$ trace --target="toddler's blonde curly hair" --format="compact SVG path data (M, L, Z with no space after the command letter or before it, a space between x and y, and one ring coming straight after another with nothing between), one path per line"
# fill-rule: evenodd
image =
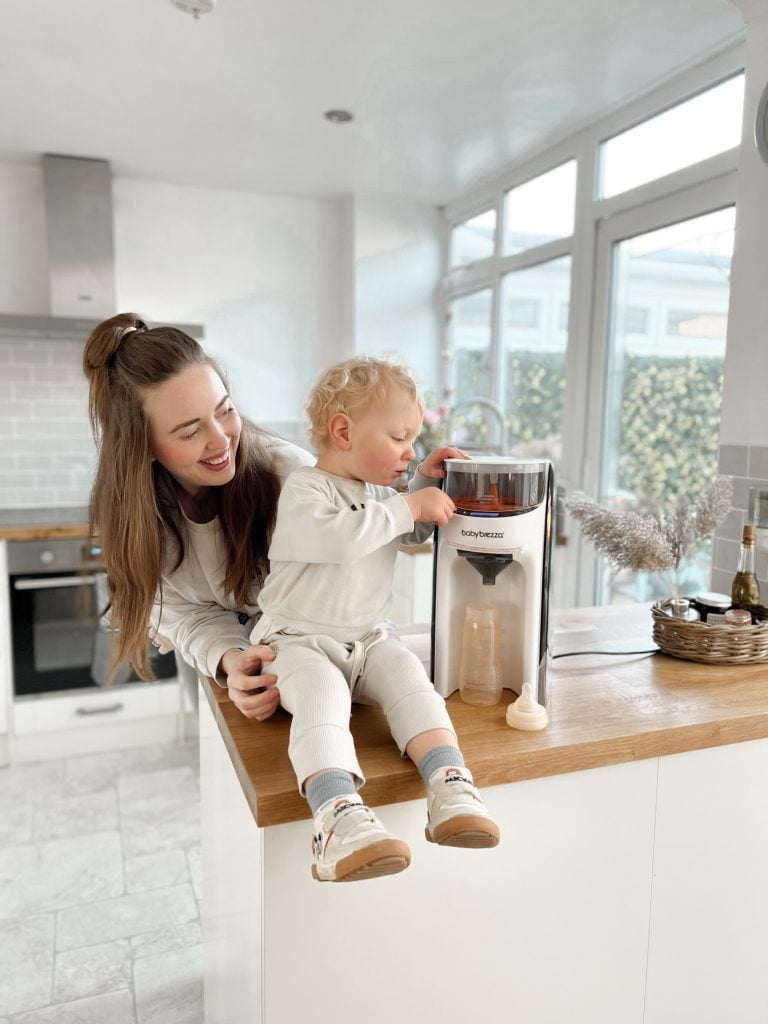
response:
M414 402L423 410L424 404L417 385L408 368L399 362L367 356L361 356L348 359L326 370L311 391L305 408L309 421L310 432L316 448L320 450L327 445L329 420L338 413L350 414L362 405L373 406L383 403L394 390L400 389L413 398Z

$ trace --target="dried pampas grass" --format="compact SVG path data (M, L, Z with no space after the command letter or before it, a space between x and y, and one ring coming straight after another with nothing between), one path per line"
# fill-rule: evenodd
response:
M579 494L566 500L566 510L579 521L586 537L618 568L650 573L676 571L687 554L693 552L714 530L731 509L732 485L730 477L717 477L692 504L681 500L669 513L651 514L611 510L605 508Z

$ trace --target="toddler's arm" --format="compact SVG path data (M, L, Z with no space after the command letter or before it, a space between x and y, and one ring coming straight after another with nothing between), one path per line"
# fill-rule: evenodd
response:
M444 446L429 453L423 461L417 468L417 472L424 477L436 479L441 479L446 476L446 472L444 464L444 460L450 458L459 458L468 459L467 454L458 448L451 446Z
M431 523L440 526L448 522L455 510L455 506L451 498L437 487L428 486L402 496L410 510L415 522Z

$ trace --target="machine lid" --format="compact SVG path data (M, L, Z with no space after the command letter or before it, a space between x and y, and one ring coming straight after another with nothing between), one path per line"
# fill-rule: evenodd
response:
M460 458L445 458L446 468L453 472L468 473L475 473L479 470L485 473L491 472L508 473L542 473L547 471L551 464L549 460L543 459L529 459L500 456L473 456L468 459Z

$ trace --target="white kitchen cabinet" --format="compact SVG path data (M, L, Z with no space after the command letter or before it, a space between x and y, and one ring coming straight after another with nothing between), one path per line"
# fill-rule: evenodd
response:
M768 799L768 740L758 740L660 758L659 767L645 1024L764 1024L768 1019Z
M389 618L398 625L406 625L431 622L432 611L433 557L431 545L425 545L414 549L401 549L396 558L393 578L392 601L389 612Z
M13 703L10 743L12 760L20 762L35 761L122 748L169 742L179 737L182 727L182 692L176 680L164 680L153 684L138 683L109 690L81 691L63 696L57 694L33 699L23 698Z

